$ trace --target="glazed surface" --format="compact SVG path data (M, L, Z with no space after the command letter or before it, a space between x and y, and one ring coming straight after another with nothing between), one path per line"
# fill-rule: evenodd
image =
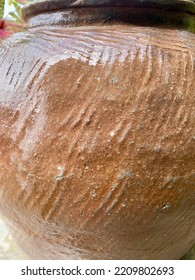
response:
M195 1L191 0L130 0L132 1L126 0L39 0L30 3L25 6L23 10L23 17L26 19L33 15L40 13L51 11L57 11L55 10L65 9L86 8L95 7L93 8L108 7L115 7L122 8L120 7L145 8L154 8L168 11L172 10L180 12L186 12L190 14L195 14Z
M179 259L195 242L195 100L194 96L195 80L195 44L194 35L184 31L137 27L123 24L118 26L85 26L74 28L59 27L35 28L26 33L16 35L2 43L0 50L0 169L0 208L17 240L32 258L71 259Z

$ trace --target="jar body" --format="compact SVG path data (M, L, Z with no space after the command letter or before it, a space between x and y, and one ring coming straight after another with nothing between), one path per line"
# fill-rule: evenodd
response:
M35 28L23 34L17 34L3 43L0 50L2 59L0 70L1 83L0 94L1 173L0 180L1 196L0 209L14 236L25 252L33 258L56 259L179 259L195 243L195 118L194 114L195 102L194 96L195 80L194 66L195 56L195 35L184 31L136 26L125 24L114 25L69 27L59 26Z

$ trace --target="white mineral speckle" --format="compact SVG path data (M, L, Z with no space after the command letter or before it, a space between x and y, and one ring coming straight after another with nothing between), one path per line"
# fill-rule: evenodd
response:
M110 136L113 137L115 136L115 132L113 131L111 131Z
M130 178L132 175L132 174L131 170L122 170L118 175L118 179Z
M112 84L114 84L118 83L118 77L114 77L111 81Z
M63 166L59 166L57 167L58 173L55 178L55 181L59 182L63 180L65 172L65 167Z
M163 210L168 209L172 207L171 203L169 203L165 204L162 208Z

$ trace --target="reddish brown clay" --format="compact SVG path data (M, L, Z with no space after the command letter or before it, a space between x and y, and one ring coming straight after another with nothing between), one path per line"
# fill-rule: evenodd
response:
M104 1L98 6L95 1L43 1L42 14L40 4L32 4L24 9L24 16L29 22L29 31L15 35L1 43L0 54L0 210L16 241L31 258L60 259L177 259L187 252L195 242L195 50L195 35L189 31L194 29L195 1L157 1L161 6L155 5L154 1L132 1L133 6L127 1ZM170 2L177 2L170 7Z

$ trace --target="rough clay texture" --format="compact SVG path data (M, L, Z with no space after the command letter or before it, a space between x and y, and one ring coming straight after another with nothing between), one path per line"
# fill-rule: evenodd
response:
M31 258L60 259L178 259L188 251L195 242L195 56L195 35L184 31L138 27L124 24L108 26L59 27L35 28L24 34L20 33L1 43L0 51L0 210L18 243Z

